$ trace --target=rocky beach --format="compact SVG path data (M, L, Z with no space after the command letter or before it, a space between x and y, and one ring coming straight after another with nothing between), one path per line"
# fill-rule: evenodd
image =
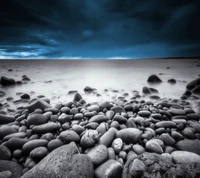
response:
M0 178L132 178L200 178L200 69L200 59L161 59L143 59L145 60L119 61L39 61L26 61L14 60L0 61Z

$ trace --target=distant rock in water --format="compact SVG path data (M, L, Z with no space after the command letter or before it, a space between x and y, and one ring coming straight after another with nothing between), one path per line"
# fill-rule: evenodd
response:
M77 90L70 90L68 93L69 95L74 94L78 92Z
M172 84L176 84L176 80L174 79L170 79L169 78L168 83Z
M194 94L200 95L200 85L198 86L191 90L193 91L190 91Z
M88 86L87 85L84 89L84 91L90 93L88 92L93 92L94 90L94 89Z
M189 83L186 87L187 89L191 90L200 85L200 78L198 78L194 80Z
M147 82L150 83L161 83L163 81L156 75L152 75L148 78Z
M25 75L22 76L22 81L30 81L32 80Z
M4 91L0 91L0 97L4 97L6 94Z
M144 86L142 90L143 94L144 94L148 95L151 94L151 92L150 88L149 88L145 86Z
M82 96L78 93L76 93L74 97L74 100L72 101L77 101L77 102L81 100L82 98Z
M22 100L23 99L30 99L30 95L26 93L25 93L20 96Z
M14 79L5 77L4 76L0 78L2 79L0 80L2 85L6 86L9 85L14 85L16 83Z

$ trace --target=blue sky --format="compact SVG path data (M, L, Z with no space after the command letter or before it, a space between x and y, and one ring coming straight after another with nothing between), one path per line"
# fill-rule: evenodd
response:
M0 21L2 22L0 25L0 58L31 58L62 59L69 58L73 59L80 58L88 58L95 59L104 58L108 59L113 58L128 58L133 59L137 58L174 57L200 56L200 27L199 23L200 1L196 0L191 1L187 0L143 0L139 1L133 0L43 0L6 0L0 7L1 12Z

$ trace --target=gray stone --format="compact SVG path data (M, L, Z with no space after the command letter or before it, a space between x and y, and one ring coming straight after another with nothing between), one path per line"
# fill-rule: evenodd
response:
M48 119L48 118L41 114L31 114L33 115L29 115L27 119L27 124L28 126L33 125L39 125L47 123Z
M163 152L163 150L161 146L160 147L160 143L159 145L155 140L150 140L146 143L145 147L147 151L155 153L162 154Z
M0 160L10 160L11 158L11 152L10 151L6 146L0 145Z
M92 117L89 121L90 122L97 122L98 123L105 122L109 119L103 115L96 115Z
M30 112L32 112L36 110L36 109L40 109L43 110L47 108L50 108L51 107L45 100L41 99L36 99L38 100L33 100L27 107Z
M15 121L15 117L13 116L6 115L0 114L0 125L10 123L10 122L14 122Z
M67 130L62 132L61 132L59 136L62 141L66 143L74 142L78 143L80 141L80 137L75 131L71 130Z
M102 144L108 147L110 146L115 137L116 133L116 129L112 128L110 128L106 133L101 136L99 140L99 144Z
M46 133L55 132L59 130L60 129L60 125L57 124L52 122L50 122L37 126L33 127L32 132L38 134L42 134Z
M194 153L186 151L175 151L171 153L171 155L173 159L174 162L177 163L187 163L200 162L200 156Z
M175 125L177 124L172 121L159 121L161 122L157 122L155 125L156 127L161 128L176 128L177 126Z

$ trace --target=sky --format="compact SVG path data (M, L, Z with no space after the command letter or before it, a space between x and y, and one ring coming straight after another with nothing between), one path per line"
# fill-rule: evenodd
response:
M0 59L19 58L24 58L67 59L77 59L81 58L102 59L112 59L116 58L121 59L152 58L179 57L200 56L200 0L1 0L0 5Z

